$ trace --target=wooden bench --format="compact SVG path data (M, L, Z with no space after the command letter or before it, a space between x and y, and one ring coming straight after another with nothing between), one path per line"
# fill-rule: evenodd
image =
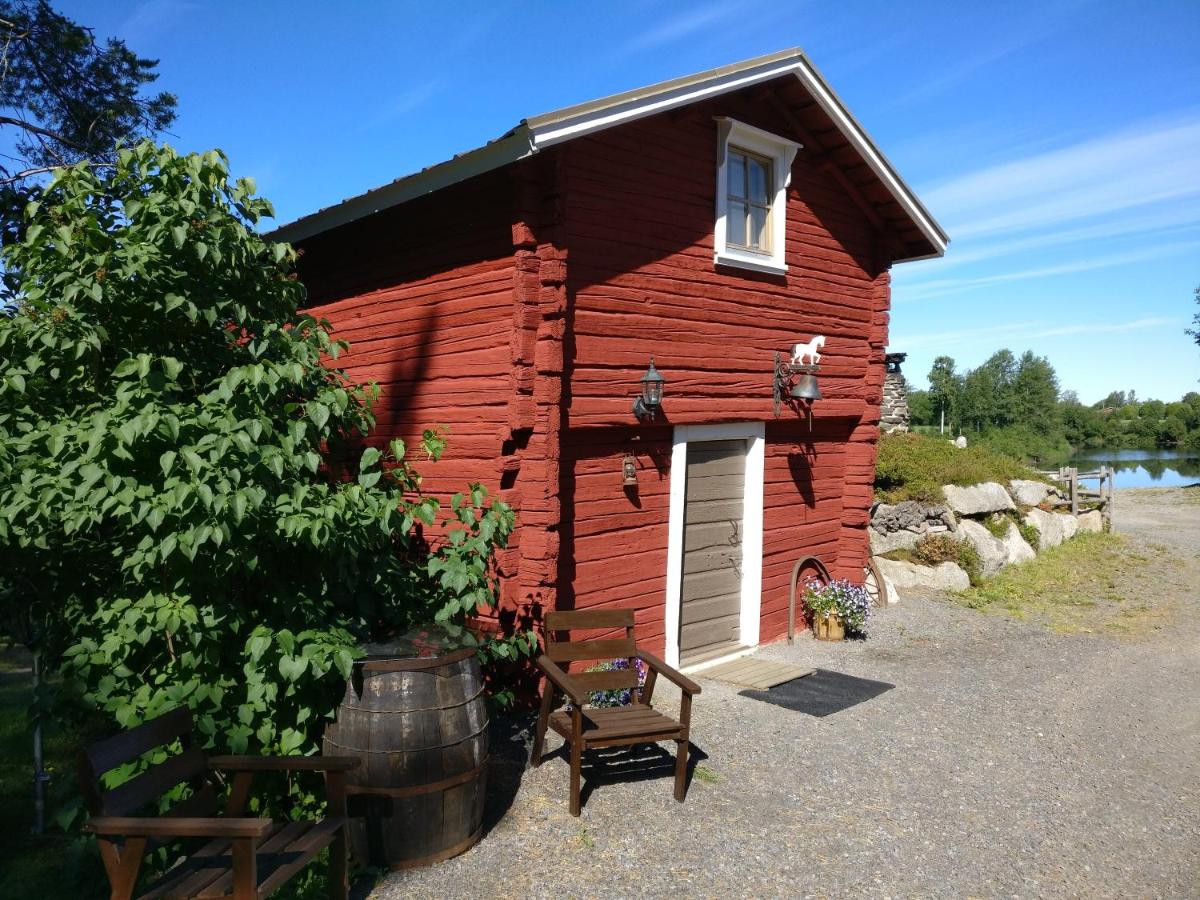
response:
M146 851L178 839L208 839L147 888L140 899L225 897L248 900L266 897L305 867L323 848L330 847L329 896L341 900L347 898L346 819L345 772L359 765L359 759L340 757L303 757L205 756L195 737L190 709L181 707L129 731L97 743L81 752L78 760L80 784L91 816L84 829L96 834L114 900L132 899ZM325 772L328 814L318 821L282 822L244 816L255 773L268 771ZM182 749L123 784L107 790L102 779L105 773L158 748L170 749L178 742ZM218 814L217 791L211 774L216 770L232 773L232 786L223 816ZM193 792L162 815L157 811L162 794L185 782Z
M545 615L545 653L536 661L545 678L530 765L540 766L547 726L563 737L570 749L570 813L580 816L582 754L586 749L644 744L673 739L677 744L674 798L683 803L685 796L692 696L702 693L700 686L655 656L637 647L633 637L634 615L632 610L550 612ZM659 674L676 684L683 692L679 721L652 709L653 691ZM584 708L593 691L630 689L632 702L628 706L605 708ZM612 660L619 658L628 659L628 669L569 673L559 663ZM570 642L570 630L625 630L624 638ZM648 671L644 687L639 688L634 659L642 659ZM570 709L554 711L556 695L563 694L571 703ZM568 640L559 640L559 632L568 634Z

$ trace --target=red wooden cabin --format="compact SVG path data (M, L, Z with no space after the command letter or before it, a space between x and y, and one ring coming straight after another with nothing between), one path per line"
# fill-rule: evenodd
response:
M381 385L378 440L415 439L429 424L447 425L451 444L441 463L424 467L430 489L458 490L466 480L482 481L518 510L517 534L500 561L504 605L518 609L635 607L639 638L673 665L695 666L777 638L785 632L791 568L800 555L817 555L835 575L860 581L865 560L889 312L889 268L896 262L942 255L948 239L808 60L799 50L782 52L524 120L507 134L473 151L291 223L275 235L304 248L300 271L316 308L352 346L342 362L356 379ZM775 354L819 334L827 337L817 379L823 399L774 409ZM651 359L667 381L660 411L654 419L636 419L631 404ZM634 460L637 484L625 485L624 458Z

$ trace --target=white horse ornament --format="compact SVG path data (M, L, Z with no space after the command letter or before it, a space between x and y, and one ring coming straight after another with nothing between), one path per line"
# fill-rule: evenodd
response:
M806 357L810 360L812 365L817 365L820 360L820 355L819 351L824 345L826 338L823 336L814 336L810 342L806 344L796 344L793 348L791 361L793 365L802 365L803 361Z

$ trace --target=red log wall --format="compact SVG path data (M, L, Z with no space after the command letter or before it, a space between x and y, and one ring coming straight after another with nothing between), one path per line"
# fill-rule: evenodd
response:
M767 105L728 97L575 140L566 146L568 277L572 302L568 340L569 388L563 446L564 529L560 590L562 604L582 608L614 605L636 607L640 638L662 649L672 424L768 421L765 469L762 641L785 634L790 570L799 555L820 556L835 574L859 580L865 559L889 304L887 264L871 224L836 180L799 151L788 190L786 276L762 275L738 269L713 270L713 229L717 139L713 116L726 115L789 137L789 124L772 116ZM812 432L794 409L774 420L771 391L774 353L814 334L827 335L819 380L825 400L815 403ZM667 380L664 410L668 424L635 428L629 404L651 355ZM634 451L641 469L636 494L627 494L621 485L621 457Z
M378 443L401 436L416 454L422 429L436 423L449 429L450 447L440 464L418 463L431 493L445 495L480 480L518 509L518 532L500 561L505 605L510 609L624 606L638 608L639 639L663 649L672 425L732 421L767 421L764 499L762 640L784 634L791 564L801 555L818 554L837 575L858 579L864 561L890 298L884 242L837 180L800 150L788 194L787 275L778 277L712 266L717 115L728 115L782 135L790 131L767 104L729 97L605 131L307 240L300 269L318 315L327 316L353 349L339 361L356 380L380 383ZM773 416L771 389L774 353L816 333L827 335L812 429L793 409ZM630 402L651 355L667 379L664 421L643 427L632 420ZM622 489L621 457L633 452L641 470L636 491Z
M395 437L403 439L428 493L444 498L478 480L494 491L500 482L499 433L506 421L510 399L510 345L514 267L511 231L511 186L507 172L494 172L304 241L299 271L314 306L309 311L332 321L335 337L350 341L350 351L337 360L358 383L376 382L382 390L376 408L378 427L370 443L382 447ZM423 429L436 425L444 427L450 444L440 463L426 461L419 446Z

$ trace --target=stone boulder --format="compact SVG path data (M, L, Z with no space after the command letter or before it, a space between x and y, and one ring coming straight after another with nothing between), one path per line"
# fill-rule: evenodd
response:
M1064 520L1069 519L1074 527L1074 518L1070 516L1064 516L1034 508L1023 518L1026 523L1037 528L1039 535L1037 550L1041 551L1057 546L1067 539L1064 526Z
M881 533L873 527L868 529L870 541L870 548L872 556L879 556L900 549L910 549L914 547L923 535L906 529L901 531L886 533Z
M964 487L951 485L945 485L942 489L951 510L961 516L980 515L1007 510L1012 510L1016 508L1011 498L1003 486L993 481Z
M1078 531L1097 532L1103 531L1103 520L1102 515L1099 510L1090 510L1077 515Z
M1043 502L1051 490L1050 485L1039 481L1015 479L1010 482L1011 496L1019 505L1033 507Z
M1036 555L1035 551L1023 537L1015 522L1010 521L1005 536L1002 540L1005 546L1007 554L1007 560L1006 565L1017 565L1035 559Z
M1068 513L1052 513L1060 522L1062 528L1063 540L1068 540L1072 538L1077 534L1079 525L1078 521L1075 516Z
M992 577L1004 568L1008 563L1009 549L1002 539L996 537L983 525L976 521L965 519L959 522L958 538L971 544L977 552L981 560L980 573L984 578Z
M919 503L909 500L893 505L881 503L876 507L871 520L872 527L879 532L896 532L922 525L926 517L925 512Z
M924 511L927 519L931 523L939 522L951 531L955 531L957 527L957 520L954 514L947 506L938 504L934 506L926 507Z
M896 605L900 601L899 594L893 581L886 576L883 576L883 583L882 590L884 602L889 606Z
M875 560L886 581L890 581L897 589L948 591L966 590L970 584L968 575L962 568L951 562L945 562L935 566L924 566L903 561L882 559Z

